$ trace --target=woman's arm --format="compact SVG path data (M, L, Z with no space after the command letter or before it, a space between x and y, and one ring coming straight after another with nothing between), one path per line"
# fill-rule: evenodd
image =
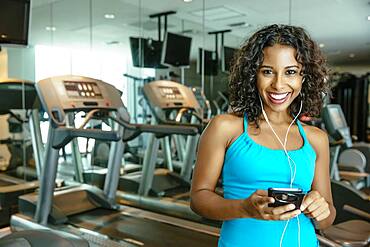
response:
M325 132L315 127L307 127L308 131L307 131L309 140L315 150L317 156L316 161L315 174L310 193L306 195L301 207L301 210L309 217L313 219L317 229L323 229L329 227L334 221L336 215L336 211L333 204L332 194L331 189L329 165L330 159L328 135Z
M192 180L191 195L191 203L190 205L193 211L207 218L219 220L224 220L244 217L243 200L226 200L215 192L218 179L220 177L224 160L224 157L228 144L232 138L232 132L236 131L230 131L232 125L230 122L232 117L224 115L219 115L212 120L204 131L200 139L195 167Z
M232 141L243 132L243 121L234 116L228 115L219 115L211 121L203 133L200 140L196 163L192 181L191 196L191 207L193 211L206 218L220 220L227 220L237 218L255 218L269 220L284 220L294 217L300 213L300 210L290 211L294 205L289 205L273 208L268 207L268 203L274 202L273 198L267 196L267 191L262 190L258 190L252 194L249 198L242 198L238 200L225 199L215 192L217 181L221 174L226 150Z

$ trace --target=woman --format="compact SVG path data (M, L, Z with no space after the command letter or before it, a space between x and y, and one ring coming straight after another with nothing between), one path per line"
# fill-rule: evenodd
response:
M219 246L302 246L318 246L315 230L328 227L333 223L335 216L331 193L329 173L329 147L327 134L317 128L302 124L297 119L300 114L313 116L320 114L322 94L328 91L326 66L320 50L302 28L284 25L271 25L260 30L250 37L236 55L230 74L229 88L231 113L217 116L210 122L201 137L193 179L191 193L191 206L193 210L204 217L223 221L219 242ZM268 188L301 188L305 196L299 209L291 204L275 207L270 205L276 200L268 195ZM222 197L214 191L219 177L221 177L224 193Z

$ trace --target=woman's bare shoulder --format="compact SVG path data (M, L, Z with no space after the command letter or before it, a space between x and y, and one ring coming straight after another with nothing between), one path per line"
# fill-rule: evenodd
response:
M308 139L308 140L315 150L315 151L319 152L324 149L325 150L329 144L328 141L328 136L326 132L319 128L314 126L307 125L303 125L306 135Z
M243 118L235 115L233 114L220 114L211 119L206 129L206 131L216 135L220 138L227 142L227 144L228 144L243 132Z
M232 114L221 114L214 116L210 122L210 124L216 125L215 126L218 128L222 128L222 129L226 128L230 131L231 131L238 128L243 127L243 118Z

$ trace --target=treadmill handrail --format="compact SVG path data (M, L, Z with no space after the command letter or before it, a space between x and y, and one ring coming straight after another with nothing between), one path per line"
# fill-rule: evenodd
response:
M118 141L121 139L121 135L116 131L104 131L96 129L78 129L72 128L60 127L57 129L55 129L56 135L54 140L53 141L52 146L57 149L61 148L71 141L74 138L79 137L92 138L97 140L108 141Z
M1 186L0 189L0 194L12 193L22 191L36 189L39 187L39 182L37 181L30 181L32 182L28 182L20 184L16 184L5 186Z
M365 220L370 221L370 215L369 213L362 210L346 204L343 206L343 210L353 214L357 216L359 216Z
M198 129L198 133L200 134L203 130L204 127L203 124L186 123L177 122L172 120L171 120L157 119L160 120L160 125L164 125L177 126L182 126L193 127Z
M332 147L337 146L341 146L345 144L345 140L342 138L343 139L332 141L330 141L329 145Z
M171 134L190 135L192 136L198 134L198 128L195 126L190 126L182 124L174 125L162 124L158 125L140 124L134 124L141 132L145 132L158 134L173 135Z
M151 133L155 134L157 138L165 137L166 136L175 134L192 136L196 135L200 133L199 126L192 124L184 124L175 122L173 123L177 123L173 125L163 124L152 125L146 124L135 124L110 116L108 117L116 122L130 132L124 132L122 139L124 141L130 141L138 136L143 133Z
M177 114L175 118L176 120L176 122L180 122L182 117L186 111L187 112L188 110L192 110L191 115L197 118L199 120L197 121L203 122L203 119L198 112L195 111L197 110L190 108L191 109L187 108L181 108ZM166 119L165 121L167 121Z

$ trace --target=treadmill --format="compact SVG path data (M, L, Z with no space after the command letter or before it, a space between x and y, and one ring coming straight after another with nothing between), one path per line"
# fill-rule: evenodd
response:
M0 114L8 114L13 115L18 118L11 110L22 110L27 111L28 119L21 119L18 121L28 121L30 126L30 131L34 158L35 160L36 169L22 166L14 167L5 171L0 173L0 227L9 225L10 220L10 216L18 211L18 196L31 192L38 188L37 175L41 169L41 158L43 150L41 138L41 133L39 123L39 108L40 106L35 87L33 82L16 79L2 79L0 82ZM11 143L13 140L2 140L1 143Z
M125 175L120 179L120 190L137 193L140 196L169 197L187 193L190 189L190 185L192 170L195 158L197 143L203 127L201 122L193 119L201 119L202 114L197 114L201 108L194 94L190 88L175 82L174 81L156 81L145 84L143 88L143 93L150 107L153 114L152 124L162 124L188 126L196 127L198 131L197 135L183 136L175 135L176 148L179 158L177 162L172 159L170 145L169 133L161 139L162 149L167 169L155 169L155 159L156 161L159 148L159 139L152 135L149 139L148 149L146 151L146 156L151 156L150 160L144 158L143 171L136 172ZM179 122L186 112L190 112L192 120L185 123ZM174 172L176 163L179 170L181 174Z
M11 225L13 230L38 229L56 229L76 235L85 239L92 246L216 246L219 233L219 229L126 206L118 206L115 201L122 156L113 154L123 154L124 143L120 140L139 135L142 131L158 135L166 133L191 134L196 134L197 130L191 127L156 126L135 124L130 124L127 111L122 102L118 91L113 86L102 81L86 77L72 76L61 76L46 79L37 83L36 88L45 111L49 114L50 124L44 162L45 166L42 171L39 192L21 196L19 200L20 213L12 216ZM112 141L108 166L108 170L103 190L84 184L64 187L54 191L54 187L58 163L59 150L75 137L83 137L106 141ZM91 129L83 129L84 125L92 118L106 118L112 120L112 131L106 131ZM86 111L86 118L83 125L78 128L66 127L65 118L74 111Z
M190 220L213 226L220 226L220 222L216 221L208 220L196 214L191 210L189 205L190 197L189 193L190 189L191 178L199 135L207 121L203 119L203 111L195 95L193 90L179 83L170 81L161 80L148 83L144 85L143 93L150 107L153 116L152 123L169 124L175 126L192 126L198 129L197 135L171 135L169 133L160 140L150 135L149 142L145 155L151 157L149 160L144 158L143 171L126 174L120 178L120 186L117 195L120 203L125 204L134 205L141 208L159 212L165 212L165 214ZM158 149L160 141L161 142L167 168L156 168L155 161L159 152ZM174 139L176 145L177 157L172 158L170 150L170 136Z

